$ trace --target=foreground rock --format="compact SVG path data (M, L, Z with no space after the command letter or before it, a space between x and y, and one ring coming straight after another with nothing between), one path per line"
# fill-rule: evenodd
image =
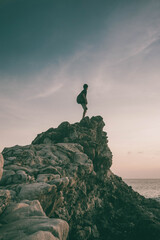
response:
M30 240L39 239L43 240L50 239L48 240L66 239L68 234L69 227L67 223L65 221L58 219L49 219L44 212L38 200L32 201L27 200L17 203L11 203L10 205L5 212L1 217L2 217L3 228L1 228L1 234L0 239L4 239L8 240L15 239L23 239Z
M18 146L10 148L5 148L3 152L4 160L4 167L3 176L0 183L0 202L2 206L0 213L0 239L6 240L13 239L13 240L20 239L33 240L40 239L48 240L52 239L87 240L107 240L136 240L151 239L156 240L160 240L160 204L156 201L150 199L146 199L135 192L122 181L122 179L116 176L109 170L112 163L112 154L108 146L107 135L103 131L104 123L102 118L99 116L89 119L88 117L84 119L79 123L71 124L65 122L55 129L51 128L48 131L38 135L31 145L22 147Z

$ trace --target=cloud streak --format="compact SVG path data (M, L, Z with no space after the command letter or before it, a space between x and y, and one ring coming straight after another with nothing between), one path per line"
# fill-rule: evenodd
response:
M130 53L128 53L128 56L122 58L117 61L117 63L115 60L115 63L111 65L107 65L110 66L115 66L121 64L123 62L130 60L130 59L138 56L139 55L145 54L148 53L149 48L155 43L159 41L159 36L154 35L149 39L145 40L147 41L144 41L144 43L142 38L142 43L138 44L136 45L138 46L132 46L130 49Z
M42 98L46 98L49 97L60 90L63 86L63 84L61 83L56 85L50 86L46 89L45 89L41 92L33 96L28 98L28 100L38 99Z

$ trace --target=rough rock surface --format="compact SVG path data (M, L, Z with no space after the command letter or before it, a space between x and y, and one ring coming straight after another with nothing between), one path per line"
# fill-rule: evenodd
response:
M0 181L3 173L3 169L4 161L2 154L0 154Z
M116 176L109 170L112 163L112 154L108 146L107 135L103 131L104 123L102 117L98 116L90 119L86 117L80 123L70 124L67 122L61 123L57 129L52 128L45 132L38 135L31 145L25 146L15 146L11 148L5 148L2 153L4 157L4 167L3 176L0 182L0 223L0 240L16 240L20 239L31 240L41 239L42 240L66 239L73 240L136 240L151 239L156 240L160 240L160 203L151 199L146 199L134 191L122 181L120 177Z
M0 239L9 239L7 240L16 239L24 239L28 240L35 239L48 239L53 240L62 239L66 239L68 234L68 227L69 229L67 222L64 221L59 219L48 218L44 212L38 200L31 201L27 200L25 200L18 203L11 203L10 205L6 210L4 214L1 215L2 219L1 223L3 224L1 228L1 234Z
M10 202L11 197L10 192L11 191L0 189L0 215L1 215Z

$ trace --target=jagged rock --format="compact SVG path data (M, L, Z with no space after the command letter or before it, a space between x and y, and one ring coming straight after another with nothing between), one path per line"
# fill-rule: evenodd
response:
M2 214L5 209L8 205L11 199L11 196L10 191L6 190L1 190L0 188L0 216Z
M3 184L7 185L9 182L9 184L12 183L12 179L15 174L15 171L11 170L4 170L3 173L2 180L1 178L0 184L3 185Z
M46 182L50 183L52 183L50 182L54 179L60 179L60 175L58 174L39 174L37 177L36 181L39 182L44 182L48 183Z
M3 172L3 170L4 160L2 154L0 152L0 180L1 180Z
M32 200L39 199L39 200L44 197L43 196L47 195L46 196L51 194L52 193L54 195L56 191L56 187L55 185L51 185L46 183L34 183L30 184L22 185L21 188L20 192L18 196L18 198L22 200L23 199L27 199Z
M16 172L12 170L7 170L5 169L3 173L2 180L1 178L0 184L3 185L16 184L29 181L31 178L30 176L26 174L26 172L22 170L19 170Z
M4 163L4 171L0 187L0 192L8 191L10 194L10 198L4 198L0 219L1 231L0 239L7 240L11 239L16 240L22 239L31 240L42 239L55 240L53 239L84 240L143 240L160 240L160 205L157 201L146 199L135 192L109 169L112 162L112 154L108 146L107 134L103 131L104 123L102 117L98 116L90 119L86 117L79 123L71 124L64 122L57 128L52 128L45 132L38 135L31 145L23 146L17 146L3 149ZM70 228L69 234L67 239L68 229L68 223Z
M106 169L109 169L112 163L112 154L107 144L107 136L105 132L103 132L103 128L105 125L101 116L96 116L98 117L93 117L90 119L87 117L83 119L80 123L70 124L68 122L64 122L60 124L58 128L54 129L55 128L51 128L47 131L43 133L38 135L35 140L33 140L32 144L44 144L49 145L47 144L64 143L78 143L83 146L84 150L84 151L93 162L95 170L96 171L101 170L101 173L102 172L104 168L104 174Z
M23 201L17 203L13 202L10 205L6 210L4 216L2 214L2 218L3 216L2 222L6 223L10 223L14 221L15 221L28 217L37 216L41 216L45 217L46 215L43 210L41 206L39 201L37 200L31 201L27 200L23 200Z

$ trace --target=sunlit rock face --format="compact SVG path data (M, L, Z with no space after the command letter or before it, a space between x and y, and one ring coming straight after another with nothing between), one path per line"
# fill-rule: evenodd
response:
M55 129L51 128L46 132L39 134L36 138L32 143L33 144L45 144L68 143L77 143L83 146L83 150L86 155L92 160L94 166L94 170L97 172L100 171L105 173L107 169L109 169L112 163L112 154L107 144L108 143L107 136L106 132L103 131L103 128L105 125L101 116L96 116L98 117L93 117L90 119L87 117L83 119L80 123L70 124L67 122L63 122L63 123L59 125L59 127Z
M112 163L112 154L108 146L107 134L103 131L104 123L101 115L90 119L86 117L81 122L73 124L66 122L61 123L58 128L51 128L47 131L40 134L33 141L31 145L23 146L16 146L9 148L5 148L2 153L4 158L3 176L0 182L0 240L16 240L20 239L33 240L39 239L46 240L63 240L67 239L72 240L104 240L120 240L151 239L156 240L160 240L160 206L158 202L146 199L135 192L123 182L121 178L116 176L109 170Z

